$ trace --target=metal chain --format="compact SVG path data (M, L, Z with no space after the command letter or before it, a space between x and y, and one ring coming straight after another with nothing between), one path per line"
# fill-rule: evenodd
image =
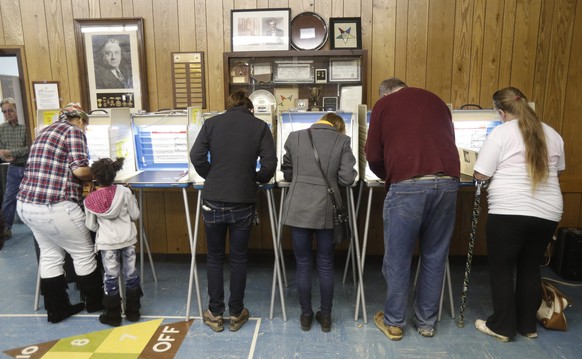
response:
M466 264L464 276L463 288L461 298L461 303L457 325L460 329L464 327L464 313L466 304L466 300L469 282L469 278L471 270L471 266L477 229L477 225L480 212L480 205L481 189L485 187L487 181L476 180L475 183L476 188L474 198L472 213L472 217L470 238L468 248Z

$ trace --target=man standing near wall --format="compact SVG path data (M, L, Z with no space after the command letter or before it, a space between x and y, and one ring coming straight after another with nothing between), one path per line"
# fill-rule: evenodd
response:
M16 208L16 196L18 192L20 184L24 175L25 165L28 158L29 151L29 147L27 143L26 126L18 122L16 103L13 98L5 98L0 102L3 115L6 121L0 125L0 157L5 161L10 163L7 171L6 186L2 203L2 211L5 221L4 237L7 239L11 237L12 233L11 229L13 224Z
M436 95L423 89L409 87L400 79L392 78L382 82L380 86L380 97L372 111L366 146L366 157L372 171L380 178L385 179L388 190L384 203L383 215L384 227L384 254L382 271L387 284L387 294L383 312L376 313L374 320L378 328L391 340L401 340L406 322L406 313L412 258L418 238L421 264L414 299L415 324L419 333L426 338L434 335L445 268L450 241L454 226L460 164L456 146L451 113L446 104Z

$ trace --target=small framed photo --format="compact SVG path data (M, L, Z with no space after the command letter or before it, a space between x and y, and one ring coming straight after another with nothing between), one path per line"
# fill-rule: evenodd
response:
M331 34L330 49L362 49L361 21L361 17L347 17L345 18L330 18L330 32Z
M315 83L327 83L327 69L315 69Z
M290 8L275 8L271 9L257 9L231 10L231 47L233 52L240 51L266 51L289 50L290 42Z
M334 112L338 110L338 97L323 97L322 103L323 105L323 110L326 111L334 111Z

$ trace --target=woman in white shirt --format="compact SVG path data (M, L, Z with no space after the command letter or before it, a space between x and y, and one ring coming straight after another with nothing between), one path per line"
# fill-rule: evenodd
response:
M518 88L508 87L493 93L493 104L503 123L492 131L480 151L475 167L474 177L478 180L491 180L487 190L489 208L486 229L488 257L494 313L485 320L478 320L474 323L477 329L504 342L508 341L518 333L529 338L537 338L536 313L541 301L540 266L546 248L555 232L563 212L563 201L558 176L565 168L563 139L555 130L540 121L523 93Z

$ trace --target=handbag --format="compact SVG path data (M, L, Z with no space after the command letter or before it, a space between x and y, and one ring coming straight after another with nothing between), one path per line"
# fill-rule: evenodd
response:
M311 129L308 129L308 134L314 152L314 156L323 177L328 188L327 191L330 196L333 207L333 215L334 233L333 244L339 244L345 241L350 241L352 238L352 233L347 212L343 206L338 205L335 196L335 191L330 185L324 172L321 166L318 153L313 141Z
M544 328L553 330L566 331L568 328L566 318L564 312L565 308L572 305L571 300L567 297L548 281L543 279L541 280L542 291L542 301L536 315L538 320Z

